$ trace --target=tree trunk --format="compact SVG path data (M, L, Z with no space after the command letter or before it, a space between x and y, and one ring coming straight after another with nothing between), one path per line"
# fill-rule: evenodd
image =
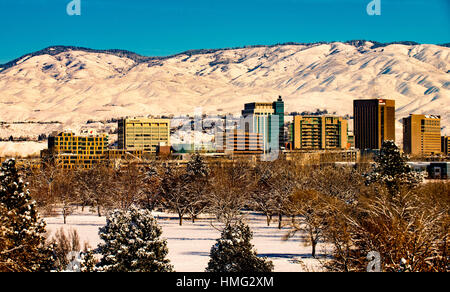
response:
M310 237L312 248L312 257L315 258L316 258L316 248L317 242L314 238L311 230L310 233Z
M182 226L183 222L183 215L181 214L179 214L179 225Z
M63 207L63 215L64 225L66 225L66 217L67 217L66 213L66 209L67 208Z
M99 204L97 204L97 208L98 216L101 217L102 216L101 213L101 209Z
M267 215L266 214L267 226L268 227L270 227L271 220L271 216Z
M280 229L281 231L282 227L282 216L281 212L278 216L279 218L278 229Z

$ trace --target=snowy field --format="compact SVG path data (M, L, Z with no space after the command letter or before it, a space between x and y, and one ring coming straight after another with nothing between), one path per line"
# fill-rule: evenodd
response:
M214 228L215 222L207 218L200 219L194 224L188 220L184 221L183 226L179 226L177 215L153 212L163 230L163 237L168 240L169 257L177 272L203 272L209 260L209 253L211 248L215 243L216 239L220 237L220 232ZM277 227L277 222L273 222L268 228L264 217L257 214L247 214L246 219L254 234L253 243L259 255L267 257L274 262L275 272L320 271L320 263L316 260L311 258L311 247L305 247L299 236L286 241L281 240L287 232L289 227L284 227L281 231ZM86 213L68 216L66 225L64 226L62 216L45 218L48 232L52 235L62 227L66 230L74 229L78 231L82 247L86 241L92 247L96 247L100 241L98 234L98 229L106 224L106 217L99 217L94 214ZM318 245L318 253L324 252L324 245ZM298 260L303 261L301 265Z
M37 142L12 142L6 141L8 142L0 142L0 157L9 157L24 158L30 156L35 156L39 157L41 149L42 150L48 147L46 142L41 143Z

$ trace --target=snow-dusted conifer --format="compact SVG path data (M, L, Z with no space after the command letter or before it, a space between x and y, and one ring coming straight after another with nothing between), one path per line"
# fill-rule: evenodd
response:
M406 159L401 154L399 149L393 141L385 141L383 144L379 154L375 158L375 162L376 164L372 172L367 175L367 183L372 183L377 182L385 184L392 194L394 194L398 192L401 186L415 187L423 181L423 175L414 173L411 168L406 162Z
M251 243L253 235L249 227L244 222L239 222L234 225L228 225L223 231L221 237L212 248L210 254L210 260L206 269L206 272L222 273L231 272L257 273L264 272L271 272L273 269L273 263L265 258L259 258Z
M81 254L81 259L80 268L81 272L86 273L96 272L96 269L97 261L95 258L93 250L92 250L88 248L83 252Z
M0 169L0 205L2 225L0 237L4 238L0 242L4 242L5 245L0 253L0 271L26 272L43 271L51 271L54 267L54 260L50 248L45 246L45 223L39 217L35 203L32 199L16 167L15 160L11 159L4 162Z
M98 250L102 257L99 265L100 271L111 272L171 272L173 268L167 258L168 250L166 241L160 238L162 232L156 221L148 210L140 210L132 208L128 211L115 210L107 220L106 226L100 229L99 236L105 242L99 245Z
M187 175L191 178L207 177L209 175L210 171L210 170L201 155L197 154L194 154L191 158L187 165L186 170Z

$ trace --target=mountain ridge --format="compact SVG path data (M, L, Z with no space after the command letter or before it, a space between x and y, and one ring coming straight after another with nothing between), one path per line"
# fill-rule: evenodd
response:
M27 57L33 57L43 55L45 54L54 55L74 50L95 53L101 53L110 54L121 57L126 57L140 63L156 60L163 60L173 58L182 55L194 55L212 53L219 51L232 50L248 48L252 48L265 47L269 48L277 46L300 45L310 45L310 46L335 43L340 41L332 41L330 42L317 42L309 43L293 42L281 43L270 45L254 45L239 47L235 47L211 49L196 49L184 51L176 54L164 56L145 56L128 50L118 49L95 49L84 47L61 45L50 46L40 50L26 54L3 64L0 64L0 72L1 72L16 65L21 60ZM371 49L389 46L393 44L408 45L419 45L422 44L414 41L398 41L385 43L367 40L351 40L340 43L352 45L356 47L361 47L368 43L373 43ZM437 46L450 47L450 43L446 43L444 44L436 44Z
M351 115L353 100L364 98L387 98L397 100L397 121L411 113L440 114L443 118L443 129L448 132L450 121L450 47L404 42L385 44L356 40L347 42L304 44L291 43L271 46L251 46L235 49L193 50L166 57L147 57L123 50L96 50L73 47L52 47L18 58L0 73L0 116L2 121L59 121L66 126L77 126L89 120L104 120L127 116L192 114L197 107L207 114L239 113L244 103L255 101L272 101L281 94L286 102L286 112L313 111L319 108L342 115ZM399 122L396 129L401 133L401 126Z

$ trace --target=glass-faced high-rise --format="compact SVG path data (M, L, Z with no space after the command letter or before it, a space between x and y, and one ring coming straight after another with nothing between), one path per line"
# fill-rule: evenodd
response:
M259 133L263 135L264 147L265 152L273 150L279 150L280 146L284 144L284 102L280 96L276 102L257 102L245 104L244 110L242 111L243 123L246 125L242 128L247 132Z
M273 103L274 113L274 114L278 116L279 126L279 143L280 147L285 145L285 140L284 126L285 120L285 110L284 101L283 101L281 96L279 96L278 100Z

